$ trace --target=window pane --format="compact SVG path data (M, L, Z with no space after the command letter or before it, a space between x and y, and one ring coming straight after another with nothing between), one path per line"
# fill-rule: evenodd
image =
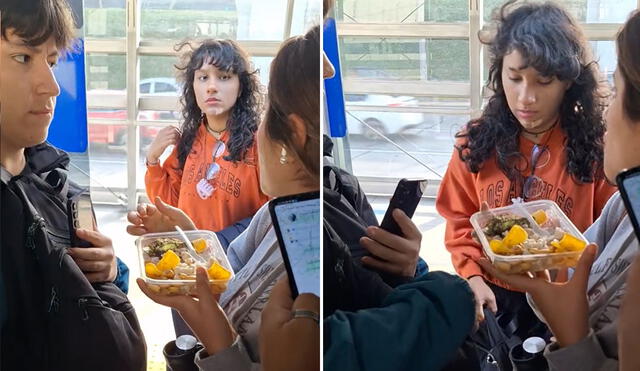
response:
M291 36L303 34L310 28L315 25L321 24L322 8L322 2L317 0L297 0L294 4L291 32Z
M617 62L616 49L614 41L591 41L591 46L593 50L594 55L598 61L600 70L605 78L613 85L613 75L616 68Z
M69 168L70 179L81 187L85 188L90 186L90 170L89 151L84 153L70 152L68 153L71 160Z
M402 178L415 177L425 177L429 179L440 179L431 169L440 175L444 174L453 149L454 135L469 119L469 115L446 115L415 113L383 112L355 112L347 109L347 122L349 134L350 150L354 175L361 177ZM388 140L376 134L367 134L366 129L370 130L369 125L386 132L385 136L402 148L402 150ZM402 151L408 152L411 156Z
M344 77L351 78L360 78L378 80L434 80L469 81L469 40L414 39L369 38L353 37L344 37L342 41L341 49Z
M91 180L91 186L101 188L107 187L126 188L127 184L127 176L126 145L127 141L126 128L124 125L103 125L90 123L88 126L90 150Z
M158 84L167 84L172 87L165 87L168 89L177 89L177 83L175 77L177 72L174 65L178 63L178 57L174 56L140 56L140 74L141 94L142 92L142 85L147 83L151 84L150 89L148 93L152 94L158 92Z
M258 70L259 78L262 85L266 88L268 84L270 69L271 62L273 61L273 57L253 57L251 58L254 68Z
M567 0L562 2L563 6L580 22L587 23L624 23L631 11L637 7L637 0ZM492 10L498 10L500 6L507 2L504 0L484 0L485 21L490 21Z
M396 1L380 0L338 0L336 7L336 18L344 22L367 23L409 23L442 22L450 23L455 22L468 22L468 0L400 0Z
M86 37L101 38L124 38L126 35L126 15L125 0L85 0L84 6L85 28L85 33Z
M287 0L258 1L254 0L183 0L179 1L167 0L141 0L141 38L146 39L179 39L200 37L215 38L226 38L238 40L283 40Z
M124 55L111 55L95 53L89 53L87 56L87 90L122 90L126 88L126 60Z

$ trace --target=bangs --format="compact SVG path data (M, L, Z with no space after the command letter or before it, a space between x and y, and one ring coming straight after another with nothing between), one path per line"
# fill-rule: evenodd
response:
M38 1L9 2L9 4L1 6L2 17L1 22L2 37L6 39L6 34L7 30L12 29L16 36L24 40L27 45L34 47L44 44L48 40L53 37L56 47L61 51L70 49L73 43L75 31L74 20L71 12L66 1L46 0Z
M243 59L238 57L239 52L235 49L233 45L227 42L217 41L211 41L203 44L195 51L191 61L192 70L195 71L201 68L206 64L212 65L221 71L228 72L238 75L246 70L243 61Z
M583 69L588 54L583 47L584 37L572 18L564 10L548 4L536 5L529 4L516 9L507 16L503 16L494 47L494 54L501 57L515 50L520 52L527 67L532 67L544 76L557 78L566 81L573 81L579 77Z
M572 81L578 78L582 70L582 68L579 57L572 49L567 40L562 40L546 41L548 35L540 34L527 34L521 33L513 35L513 39L512 43L508 49L508 53L515 50L519 51L522 56L524 62L524 66L533 68L546 77L556 77L561 80L568 81Z

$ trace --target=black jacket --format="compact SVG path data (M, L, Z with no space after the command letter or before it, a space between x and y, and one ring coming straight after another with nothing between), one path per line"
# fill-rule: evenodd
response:
M332 314L336 309L352 311L379 306L394 287L410 280L404 277L380 273L363 267L359 259L369 253L360 246L359 239L364 236L368 226L378 226L377 219L356 176L332 164L331 155L333 144L329 138L324 136L324 152L323 216L324 230L323 255L323 307L325 316Z
M0 203L2 226L0 233L2 278L5 294L6 321L2 324L2 351L1 368L11 370L108 370L141 370L146 364L145 344L134 309L121 289L111 282L90 283L65 249L71 245L67 211L68 198L85 191L68 179L69 156L46 143L25 150L26 166L21 174L8 179L4 175L0 187Z

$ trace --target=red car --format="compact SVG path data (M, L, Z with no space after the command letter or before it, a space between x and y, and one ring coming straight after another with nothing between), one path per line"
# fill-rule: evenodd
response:
M117 120L126 120L126 110L92 110L88 112L88 120L90 124L88 127L88 142L93 144L102 143L109 145L121 146L125 145L127 134L126 125L117 124L115 125L91 124L92 119L97 119L106 120L110 119ZM175 114L170 112L156 111L145 111L139 113L138 120L161 120L176 119ZM140 138L141 146L145 146L151 143L160 129L160 127L150 126L140 126Z

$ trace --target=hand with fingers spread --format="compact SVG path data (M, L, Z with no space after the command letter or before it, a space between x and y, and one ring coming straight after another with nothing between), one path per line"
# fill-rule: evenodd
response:
M115 280L117 275L117 262L111 239L97 231L92 231L84 229L78 229L76 233L78 237L90 243L93 247L71 247L66 250L85 275L89 281L93 283L100 282L111 282Z
M586 247L570 280L564 283L550 282L548 272L542 272L523 274L508 274L498 271L487 259L480 259L478 262L484 270L496 278L505 282L515 288L529 293L542 314L561 347L573 345L587 336L589 332L588 317L587 284L591 268L596 256L597 247L594 243Z
M362 258L363 265L377 270L395 274L399 276L410 277L414 276L419 257L422 235L415 224L411 220L400 208L393 210L393 217L402 230L403 236L396 235L377 227L367 227L366 236L360 239L360 244L371 253L371 256L366 256Z
M318 296L310 294L301 294L294 300L292 299L287 277L276 283L270 294L269 300L262 313L262 320L260 330L260 354L262 369L266 371L311 370L318 370L320 362L319 358L320 348L320 326L311 318L293 316L294 311L304 311L319 314L320 304Z
M160 130L149 147L148 152L146 158L148 164L158 164L160 157L168 146L177 144L181 136L179 128L173 126L169 126Z
M618 339L619 349L620 371L640 370L640 354L637 350L640 342L640 317L637 311L640 306L640 256L639 254L629 268L624 295L618 319Z
M213 294L209 285L209 281L206 270L199 266L196 270L196 284L197 288L196 297L184 295L177 295L169 296L156 293L150 289L142 279L138 278L137 282L143 293L156 303L171 307L177 310L204 346L208 355L212 355L230 347L234 342L236 334L225 313L218 303L218 298Z
M138 205L137 211L132 211L128 213L127 218L131 224L127 226L127 232L132 235L139 236L148 233L152 233L174 231L176 225L180 227L184 230L193 230L197 229L195 225L188 215L178 208L169 205L163 202L160 197L156 197L155 201L155 205L143 203Z

